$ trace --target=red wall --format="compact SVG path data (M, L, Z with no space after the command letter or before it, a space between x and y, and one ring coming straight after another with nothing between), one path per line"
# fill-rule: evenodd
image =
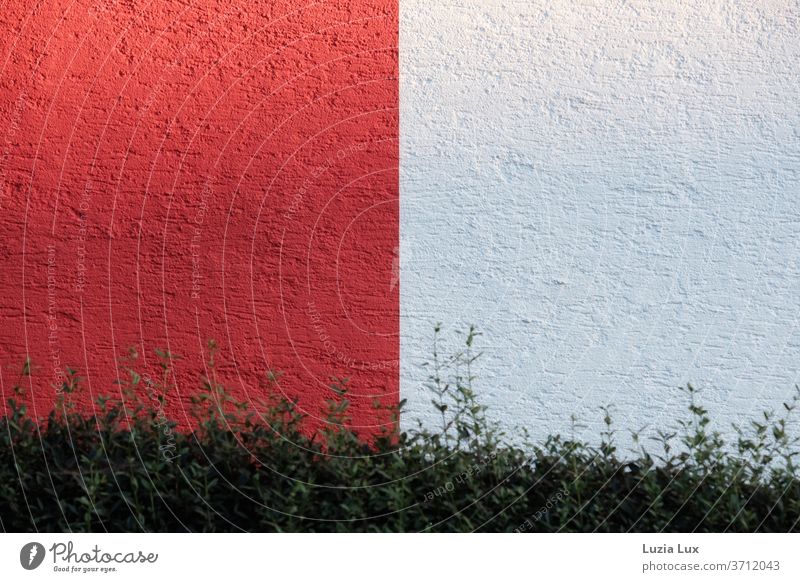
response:
M116 361L133 345L140 351L142 372L157 375L156 347L180 355L167 405L172 415L183 419L189 396L200 388L205 342L214 337L221 347L217 367L233 393L248 399L265 395L267 369L284 371L279 385L311 414L318 415L332 374L350 377L355 424L366 428L380 422L372 407L374 395L397 401L399 298L392 271L398 240L398 12L395 0L212 2L85 1L71 2L10 0L0 11L0 322L0 360L6 396L27 354L37 369L26 385L40 414L52 404L60 372L69 365L87 377L79 399L118 393Z

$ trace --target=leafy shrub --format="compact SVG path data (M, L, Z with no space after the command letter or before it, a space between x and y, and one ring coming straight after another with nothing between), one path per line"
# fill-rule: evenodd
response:
M203 379L203 389L194 402L198 428L184 433L161 410L172 355L160 353L164 377L156 381L136 373L136 354L132 352L127 360L121 400L99 399L95 414L82 414L69 403L82 379L69 369L54 410L44 420L34 420L20 401L19 381L0 425L0 525L4 531L532 531L622 532L629 531L797 531L800 518L800 489L795 462L797 439L789 436L787 421L798 400L788 403L782 418L766 413L729 445L709 427L709 416L691 385L685 389L689 402L689 418L674 431L658 433L656 454L642 443L634 456L618 454L610 413L599 446L554 434L542 443L515 445L487 417L475 394L472 377L474 330L469 330L464 350L442 359L435 344L429 387L442 424L435 433L421 426L407 433L388 429L365 440L348 427L346 381L333 380L338 397L328 401L328 427L309 435L296 402L275 398L256 409L233 399L213 377L214 344L210 344L212 377ZM27 363L21 375L31 374Z

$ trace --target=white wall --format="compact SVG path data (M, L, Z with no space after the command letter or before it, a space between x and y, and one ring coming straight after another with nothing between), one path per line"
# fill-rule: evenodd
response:
M674 387L689 381L707 389L705 399L721 426L789 398L800 375L800 3L792 0L734 2L719 0L571 1L401 0L401 223L402 393L410 402L405 422L430 413L429 398L419 391L428 373L418 365L429 355L433 323L441 320L449 330L474 322L483 330L480 394L506 425L524 425L536 436L565 429L573 412L587 422L586 436L597 435L598 405L615 402L620 427L666 424L685 408Z

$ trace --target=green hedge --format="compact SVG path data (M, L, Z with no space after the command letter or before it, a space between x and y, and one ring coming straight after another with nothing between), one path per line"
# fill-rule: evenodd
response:
M442 427L434 432L421 428L400 434L388 430L366 442L348 428L346 382L333 381L327 427L310 435L295 403L277 399L262 404L258 413L231 398L213 379L204 379L202 396L194 402L199 425L194 433L174 431L175 423L165 418L158 404L167 386L139 376L132 356L120 401L101 399L94 415L81 414L69 404L81 385L77 374L70 370L53 414L35 421L21 403L19 385L0 424L0 524L5 531L457 531L615 532L636 531L797 531L800 518L800 491L794 461L798 441L787 434L787 419L798 399L777 417L766 413L730 444L710 430L708 413L698 404L696 390L686 388L689 407L688 420L632 454L618 454L611 417L606 413L607 429L597 447L556 435L541 443L509 444L476 400L470 368L475 358L470 351L475 334L469 333L465 350L440 362L435 352L430 384L433 405L441 415ZM158 396L149 399L138 396L145 381ZM162 354L166 372L170 354Z

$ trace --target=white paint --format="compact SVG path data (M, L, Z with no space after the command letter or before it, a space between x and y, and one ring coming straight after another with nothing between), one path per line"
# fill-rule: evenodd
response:
M614 403L619 427L666 426L685 409L675 387L689 381L707 389L704 398L720 427L788 399L800 377L800 96L800 5L795 0L739 2L721 0L565 1L401 1L401 225L402 393L410 401L406 421L431 414L430 399L419 388L429 373L418 365L429 355L433 323L441 320L449 330L475 322L484 333L480 345L485 351L478 386L481 397L507 426L524 425L536 436L568 429L573 411L588 425L585 436L597 437L600 404Z

